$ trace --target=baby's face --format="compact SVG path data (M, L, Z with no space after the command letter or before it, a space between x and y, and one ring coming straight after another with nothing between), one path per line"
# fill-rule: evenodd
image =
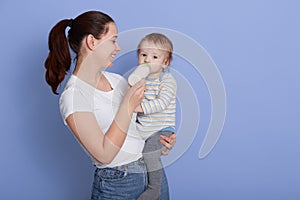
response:
M163 68L167 67L168 64L167 53L166 51L159 47L146 41L141 44L138 57L138 64L147 63L151 64L151 74L156 73L162 72Z

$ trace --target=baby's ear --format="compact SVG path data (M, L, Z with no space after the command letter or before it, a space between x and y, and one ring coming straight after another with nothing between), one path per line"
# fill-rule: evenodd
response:
M170 62L168 59L165 59L164 63L163 64L163 68L165 68L169 66Z

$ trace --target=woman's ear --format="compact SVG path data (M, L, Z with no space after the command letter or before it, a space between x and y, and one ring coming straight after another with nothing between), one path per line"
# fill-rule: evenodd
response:
M88 48L88 49L93 50L95 49L95 40L96 40L94 36L90 34L86 37L86 44Z

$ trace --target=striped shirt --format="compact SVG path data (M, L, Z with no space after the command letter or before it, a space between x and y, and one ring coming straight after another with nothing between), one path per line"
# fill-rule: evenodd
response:
M154 79L146 78L146 90L144 94L144 98L141 103L142 108L145 113L138 113L137 118L137 126L140 133L143 138L146 139L151 135L156 132L163 130L168 130L175 131L176 103L176 92L177 88L176 81L169 71L170 70L164 70L160 77Z

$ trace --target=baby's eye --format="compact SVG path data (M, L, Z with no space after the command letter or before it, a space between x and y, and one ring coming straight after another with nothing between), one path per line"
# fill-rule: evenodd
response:
M158 56L153 56L154 59L158 59Z
M142 57L146 57L147 55L143 53L141 55Z

